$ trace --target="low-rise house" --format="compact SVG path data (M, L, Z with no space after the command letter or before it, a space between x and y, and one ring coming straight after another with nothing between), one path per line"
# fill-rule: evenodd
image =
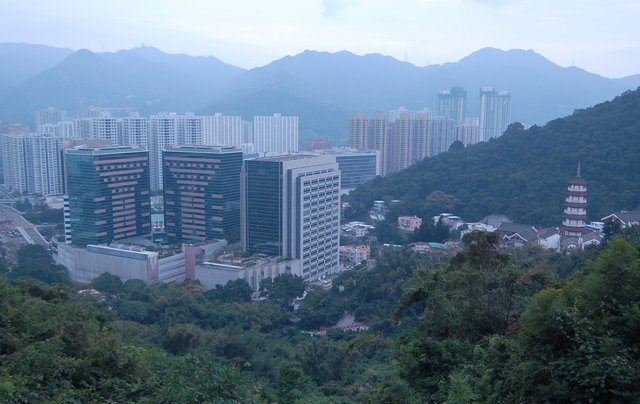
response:
M458 216L448 213L441 213L441 214L433 217L434 225L441 221L443 224L447 225L450 229L455 230L464 225L464 221Z
M611 215L606 216L601 219L602 222L613 221L619 223L621 228L624 228L636 225L640 225L640 209L635 211L622 211L610 214Z
M363 261L369 260L371 249L370 245L355 245L353 246L340 246L340 256L341 262L349 262L355 264L359 264Z
M402 216L398 217L398 225L399 229L407 231L414 231L417 229L419 229L422 224L422 219L414 215L415 216Z
M506 248L517 247L521 247L528 243L536 243L538 238L538 234L537 230L534 226L523 224L504 222L495 230L500 236L501 247Z
M560 247L560 238L561 238L559 229L556 227L551 227L553 228L542 229L538 231L537 243L543 247L551 250L558 251Z

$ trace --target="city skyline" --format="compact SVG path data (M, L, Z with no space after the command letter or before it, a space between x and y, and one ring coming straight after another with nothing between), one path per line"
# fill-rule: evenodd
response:
M532 49L561 66L576 66L607 77L621 77L639 73L640 49L635 38L640 37L640 27L635 23L640 15L640 4L621 0L606 2L572 0L563 2L523 0L402 0L391 5L384 1L338 0L322 0L299 2L282 0L266 3L249 1L212 3L195 0L177 3L126 2L118 0L110 3L86 5L73 0L52 3L35 0L4 5L0 20L0 37L1 41L35 43L77 49L86 48L95 51L117 51L147 44L168 52L217 57L228 63L247 68L262 66L274 60L310 49L333 52L347 50L357 54L380 53L421 66L455 61L485 46L506 49Z

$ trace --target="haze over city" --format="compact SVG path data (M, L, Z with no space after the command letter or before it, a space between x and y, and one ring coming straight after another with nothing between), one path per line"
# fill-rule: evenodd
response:
M5 2L0 18L0 41L35 43L77 50L83 48L98 52L127 49L146 44L170 53L185 53L192 55L215 56L228 63L247 68L265 65L276 59L309 49L332 52L346 50L359 54L380 53L421 66L456 61L482 47L531 49L562 66L575 66L606 77L615 78L639 73L640 47L637 40L640 36L640 5L637 1L619 0L603 1L499 0L399 0L391 2L379 0L245 1L213 1L191 0L178 2L134 1L87 2L74 0L55 1L32 1Z

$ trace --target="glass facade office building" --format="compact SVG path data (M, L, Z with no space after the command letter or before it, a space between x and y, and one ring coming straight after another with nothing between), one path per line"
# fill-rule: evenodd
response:
M286 155L246 160L243 166L241 196L241 229L243 249L250 254L259 253L291 259L301 259L301 276L309 282L329 273L338 272L339 250L340 202L340 172L334 156Z
M73 245L84 246L91 244L107 244L120 240L133 237L149 237L151 232L149 186L149 160L148 151L132 147L120 146L99 148L78 148L65 150L65 162L67 197L65 212L67 238Z
M225 239L230 243L240 241L240 173L242 165L242 150L233 147L215 146L177 146L163 151L162 165L163 170L165 223L168 242L173 244L186 243L197 243L214 239Z
M352 189L376 177L377 159L375 152L361 152L357 153L352 153L334 154L341 173L341 189Z

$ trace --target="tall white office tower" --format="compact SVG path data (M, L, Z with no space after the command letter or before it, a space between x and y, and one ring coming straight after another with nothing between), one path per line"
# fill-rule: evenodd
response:
M438 95L438 115L446 117L453 121L456 124L463 122L465 118L466 97L467 93L465 89L461 87L453 87L450 89L441 91Z
M203 124L203 144L213 146L220 145L225 146L240 147L246 141L243 141L243 122L241 116L227 116L217 112L214 116L202 116Z
M251 254L256 253L301 260L301 273L296 274L309 282L338 271L339 265L340 193L340 172L334 156L285 155L245 160L241 176L241 237L244 250Z
M277 113L272 116L254 116L254 140L257 153L294 153L298 152L298 116L284 116Z
M149 138L148 142L150 158L150 182L152 191L157 191L163 189L162 174L162 151L170 147L178 146L178 120L176 114L172 113L170 114L163 114L153 115L149 117Z
M149 145L148 139L149 137L149 130L148 119L145 117L140 117L138 113L131 113L129 117L118 119L119 129L119 144L129 146L137 146L141 148L148 149Z
M480 107L479 130L479 137L481 141L488 141L489 139L498 137L502 135L510 122L511 116L511 100L509 91L496 91L494 87L486 86L480 88Z

